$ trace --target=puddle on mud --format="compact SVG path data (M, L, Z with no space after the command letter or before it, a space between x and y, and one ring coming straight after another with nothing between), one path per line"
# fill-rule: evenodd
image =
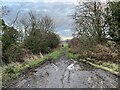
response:
M69 70L74 70L75 69L74 64L75 63L71 64L66 68Z
M67 65L68 63L67 69L71 70L80 71L93 71L95 69L93 67L88 64L82 62L72 61L74 60L70 60L65 62Z

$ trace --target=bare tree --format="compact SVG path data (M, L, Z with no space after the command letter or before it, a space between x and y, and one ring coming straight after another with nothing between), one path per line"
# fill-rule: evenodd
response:
M41 20L40 25L41 23L40 27L41 25L40 29L47 31L54 31L55 25L54 21L49 17L48 16L44 16Z
M80 3L76 8L75 15L74 13L73 19L75 20L75 24L76 30L78 37L82 37L83 36L85 38L89 39L96 38L98 42L101 42L105 36L105 31L104 27L105 27L103 14L104 10L102 7L103 4L99 3L101 2L83 2L82 4Z

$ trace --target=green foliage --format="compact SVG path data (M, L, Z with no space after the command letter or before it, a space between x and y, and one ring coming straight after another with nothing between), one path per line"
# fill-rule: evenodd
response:
M12 27L7 26L3 20L2 21L2 28L3 26L2 30L2 34L3 32L2 37L2 41L3 51L7 50L7 48L9 48L12 44L16 44L18 39L18 35L19 35L17 30Z
M55 60L59 59L61 54L61 50L57 51L52 52L54 53L49 54L49 58L50 57L54 60Z
M52 32L49 32L46 39L48 44L48 47L53 48L54 48L59 45L60 41L60 39L58 35Z
M5 69L5 73L10 74L11 73L15 73L14 67L10 66L12 67L6 67Z
M47 16L41 17L37 16L35 13L31 12L30 11L29 15L31 26L30 25L31 29L28 34L30 34L25 38L25 42L24 43L27 48L31 50L30 51L34 54L39 54L40 52L45 53L47 53L51 51L51 49L56 48L56 45L57 47L60 41L59 37L58 35L54 33L55 26L54 22L51 18Z
M10 27L7 25L5 23L3 19L0 20L2 24L3 29L2 34L2 44L3 48L2 49L3 53L2 55L2 59L5 64L7 64L11 62L23 62L24 54L24 53L23 49L26 48L30 50L33 54L39 54L40 52L43 53L47 53L51 52L52 49L57 47L59 45L60 41L60 39L58 35L53 32L55 27L54 28L54 23L52 19L50 17L46 16L41 18L33 14L35 13L30 12L28 18L31 20L29 21L28 19L24 21L22 23L25 29L25 36L23 33L24 31L22 31L14 29L14 27ZM22 44L23 46L23 47L21 46ZM29 22L30 24L27 23Z
M12 45L16 45L18 40L19 34L17 30L12 27L7 26L4 21L3 19L2 21L2 28L3 26L2 35L2 59L4 63L8 63L9 62L8 57L9 59L9 55L6 53L8 53L7 50L11 48ZM13 54L13 53L12 52L12 54Z
M64 44L64 45L63 49L67 49L67 53L66 57L69 59L72 59L77 60L79 57L79 55L72 52L71 49L70 47L69 49L69 44Z
M69 48L69 44L64 44L64 48L68 48L67 49Z
M72 59L76 60L79 59L80 55L72 52L71 49L68 49L67 57L68 59Z
M24 42L26 47L34 53L38 53L37 54L40 52L41 48L42 37L41 39L42 35L41 32L38 30L33 30L29 33L31 34L26 38L25 42Z
M72 52L68 52L67 57L67 58L76 60L79 59L79 55L77 54L73 54Z
M8 57L9 62L24 62L24 52L21 46L15 45L11 46L11 47L7 49L6 53L6 57L7 55Z
M3 29L2 40L3 45L2 43L3 49L3 51L7 50L12 44L16 44L17 42L18 37L18 33L16 29L9 27L5 26Z
M2 81L4 85L6 81L7 82L12 79L16 79L20 73L19 74L19 69L13 66L5 66L4 65L3 70L2 74L3 72L2 77Z
M110 2L108 3L108 7L106 9L106 13L107 13L105 18L106 20L106 22L109 28L108 34L109 34L112 40L118 43L120 43L120 1L118 2Z
M27 46L29 50L30 49L34 54L39 54L39 52L46 53L50 52L51 49L56 47L57 46L58 46L60 41L59 36L52 32L48 32L39 30L32 30L30 34L25 41L26 48Z

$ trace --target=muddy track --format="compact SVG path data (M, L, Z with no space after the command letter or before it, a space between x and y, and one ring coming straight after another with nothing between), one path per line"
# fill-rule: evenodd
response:
M89 65L85 63L81 62L74 62L74 60L70 60L66 59L66 50L63 50L63 52L59 61L58 61L43 65L31 71L26 75L23 77L18 78L15 83L10 85L9 88L117 88L118 86L118 80L117 76L116 76L105 71L100 69L96 69ZM70 66L71 64L71 68Z

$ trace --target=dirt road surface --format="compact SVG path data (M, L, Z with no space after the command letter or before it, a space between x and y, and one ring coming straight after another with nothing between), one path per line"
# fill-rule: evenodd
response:
M55 62L50 63L42 65L39 67L31 71L24 76L23 76L16 80L18 81L15 83L10 85L9 87L12 88L117 88L118 84L118 78L114 75L110 73L100 69L97 69L93 67L88 64L81 62L76 62L73 60L66 59L65 54L65 52L64 51L62 56L61 54L61 58Z

